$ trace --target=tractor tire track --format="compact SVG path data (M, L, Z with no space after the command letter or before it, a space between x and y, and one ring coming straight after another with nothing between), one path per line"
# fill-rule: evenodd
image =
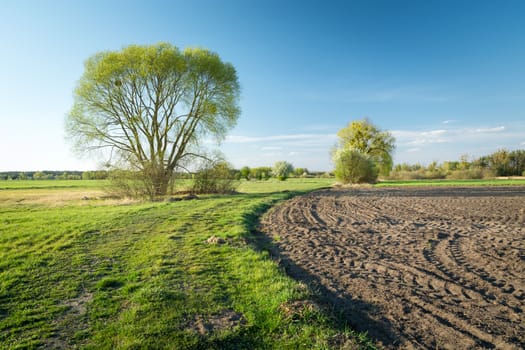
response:
M525 224L524 219L525 187L466 187L460 188L359 188L325 190L298 197L272 209L261 221L261 232L274 239L276 253L290 275L322 288L324 301L333 305L357 330L369 332L382 348L475 349L482 348L525 349Z

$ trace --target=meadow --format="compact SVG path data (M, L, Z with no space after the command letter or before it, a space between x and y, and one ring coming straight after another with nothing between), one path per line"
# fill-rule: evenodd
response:
M525 177L505 177L507 178L483 179L446 179L424 180L384 180L375 185L377 187L389 187L406 186L410 187L427 186L476 186L521 186L525 185Z
M371 349L371 342L362 334L354 333L328 309L314 307L307 301L316 299L316 292L286 276L258 238L256 230L259 216L272 205L298 194L331 185L331 180L321 179L297 180L282 182L245 182L239 188L242 193L225 196L204 196L197 200L149 203L109 198L97 187L104 184L90 181L6 181L0 185L0 250L0 348L71 348L102 349L161 348L176 349L279 348L329 348L340 342ZM223 244L208 244L206 240L212 236L223 238Z

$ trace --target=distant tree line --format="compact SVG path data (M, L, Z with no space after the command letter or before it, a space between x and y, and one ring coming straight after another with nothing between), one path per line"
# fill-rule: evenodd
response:
M409 164L405 163L395 165L388 179L476 179L513 176L525 176L525 150L517 150L511 151L503 149L495 152L489 155L483 156L469 161L468 155L462 155L458 161L446 161L440 164L433 162L426 166L419 164Z
M16 171L0 172L0 180L93 180L108 179L108 172L103 170L95 171L47 171L28 171L24 172Z
M220 170L217 174L238 180L268 180L272 178L276 178L283 180L290 177L295 178L331 177L333 174L322 172L312 172L305 168L300 167L294 168L292 164L285 161L279 161L272 167L268 166L252 167L245 166L240 169L236 169L222 162L218 162L214 165ZM24 172L16 171L0 172L0 180L104 180L112 177L114 171L101 170L91 171L28 171ZM210 170L208 166L193 172L175 172L173 178L183 180L191 180L196 178L201 173L209 174Z

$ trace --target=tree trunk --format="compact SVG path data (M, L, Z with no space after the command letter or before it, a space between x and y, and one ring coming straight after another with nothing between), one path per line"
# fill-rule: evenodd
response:
M143 180L145 185L147 189L148 195L153 199L167 195L169 185L171 178L171 172L161 166L151 166L148 172L148 169L143 170Z

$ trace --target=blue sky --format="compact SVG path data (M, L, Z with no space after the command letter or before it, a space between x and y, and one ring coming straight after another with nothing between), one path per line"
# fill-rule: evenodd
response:
M0 7L0 170L95 169L99 165L95 159L76 159L64 137L64 118L71 106L73 90L83 71L83 62L94 53L106 50L117 50L129 44L152 44L165 40L181 48L196 46L211 49L236 67L242 88L241 117L220 148L235 167L271 165L278 160L288 160L296 166L316 170L331 170L329 151L336 142L336 133L350 121L368 116L379 127L392 131L397 140L395 162L424 163L457 159L464 154L475 157L491 153L501 148L525 149L525 1L442 0L430 1L290 1L256 0L129 1L91 0L87 1L4 0Z

